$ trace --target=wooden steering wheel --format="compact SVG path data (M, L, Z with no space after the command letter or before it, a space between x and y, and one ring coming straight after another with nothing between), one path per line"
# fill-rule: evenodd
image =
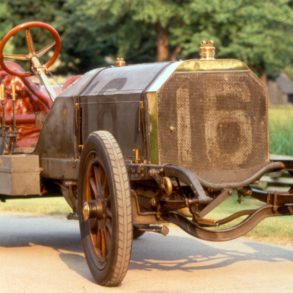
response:
M37 63L45 69L48 69L56 60L61 50L61 39L57 31L51 26L45 23L41 22L34 21L22 24L15 27L8 32L0 42L0 66L7 72L13 75L21 77L26 77L31 76L35 74L34 70L34 66L35 62L31 62L48 53L53 47L55 51L45 65L41 65L39 61ZM26 41L27 46L29 53L27 54L5 54L3 53L5 46L10 39L21 31L25 31ZM50 33L54 40L52 43L41 49L36 52L35 47L30 29L32 28L40 28L45 30ZM12 70L4 63L5 59L13 60L18 61L26 61L30 63L31 70L26 72L21 72Z

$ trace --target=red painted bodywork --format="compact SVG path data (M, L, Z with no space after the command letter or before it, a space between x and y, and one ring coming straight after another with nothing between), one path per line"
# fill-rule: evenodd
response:
M46 91L39 85L33 82L31 78L29 77L22 78L10 75L5 71L0 69L0 84L4 84L5 88L5 125L10 126L12 125L12 95L11 86L14 82L16 89L15 115L17 130L18 131L16 147L23 149L30 149L34 148L37 142L44 119L48 113L53 103L52 99L48 95ZM9 66L12 70L23 71L23 68L14 62L6 61L6 66ZM65 83L63 88L67 87L79 77L72 77ZM2 118L2 106L0 103L0 114Z

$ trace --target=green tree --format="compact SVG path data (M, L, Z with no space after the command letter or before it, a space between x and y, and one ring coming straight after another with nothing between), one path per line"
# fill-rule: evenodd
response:
M227 0L223 1L217 0L207 0L203 1L193 1L190 6L189 13L189 30L180 41L183 45L182 57L187 57L191 55L194 50L194 44L198 43L202 38L210 38L216 41L218 52L218 57L235 57L244 61L254 68L258 73L262 74L266 73L271 76L278 74L287 64L292 64L293 28L293 11L290 5L290 1L282 0L267 1L259 0ZM198 30L190 31L193 28Z
M261 74L266 73L272 76L277 74L287 65L292 63L291 49L293 44L293 20L292 1L280 0L269 1L255 0L190 0L186 1L166 0L83 0L68 0L66 6L71 8L69 17L62 17L63 25L68 28L64 34L66 44L67 38L72 40L69 46L73 48L73 53L82 52L79 56L79 65L87 67L93 61L102 62L103 58L98 59L97 54L101 57L109 56L122 55L130 62L140 61L142 56L148 61L156 60L161 61L179 58L192 58L197 56L199 42L203 39L214 39L218 52L217 56L222 58L233 57L239 58L246 62ZM145 58L148 52L149 57Z
M12 25L11 26L11 22L7 17L8 12L8 8L5 2L1 2L0 5L0 41L3 34L4 35L9 29ZM8 48L11 50L12 50L12 48Z
M12 25L16 25L28 21L41 21L51 23L55 21L57 13L63 6L67 0L12 0L14 1L8 0L1 0L6 5L7 9L5 17Z
M63 36L66 54L62 59L73 68L78 68L87 69L95 64L114 63L116 55L125 57L128 63L160 61L175 59L181 50L181 44L177 43L172 38L172 30L180 29L184 22L184 17L185 7L189 5L189 1L161 0L151 0L147 1L131 0L68 0L64 8L60 13L58 26L65 28ZM73 55L76 57L73 62L71 56Z
M261 74L266 73L271 76L277 75L285 67L292 67L293 19L292 1L284 0L168 0L55 0L51 1L35 0L4 0L8 9L6 22L14 24L34 19L50 22L60 33L63 40L63 49L62 53L63 69L67 71L85 71L96 66L113 63L118 55L126 58L127 63L131 63L169 60L181 58L193 58L198 56L199 42L203 39L213 39L216 45L218 58L238 58L246 62Z
M1 2L0 5L0 36L4 34L9 28L10 24L6 17L7 11L7 7L6 3Z

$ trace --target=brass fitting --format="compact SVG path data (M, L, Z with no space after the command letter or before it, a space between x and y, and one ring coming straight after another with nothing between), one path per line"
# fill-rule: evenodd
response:
M5 89L4 84L1 84L0 89L0 100L2 101L3 100L4 102L5 94Z
M162 178L162 186L167 196L170 196L171 195L173 191L173 187L172 182L170 178L165 176L165 177Z
M135 158L134 163L138 164L142 161L140 149L139 148L135 148L131 150L134 152L135 156Z
M115 66L120 67L122 67L126 65L126 63L123 57L117 57L116 59Z
M203 40L200 44L200 59L203 60L214 60L215 58L215 52L214 41L210 40L207 41Z
M92 218L102 219L103 218L105 213L105 209L101 201L92 201L88 202L84 202L82 211L83 217L84 220L86 221Z

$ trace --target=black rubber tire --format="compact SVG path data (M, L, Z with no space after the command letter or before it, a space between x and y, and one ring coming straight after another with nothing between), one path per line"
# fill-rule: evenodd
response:
M97 131L91 133L86 142L81 156L79 172L78 193L78 200L79 218L81 237L83 247L88 265L93 276L98 284L111 287L118 286L126 275L131 255L133 231L131 205L131 199L128 175L122 153L118 144L112 134L106 131ZM107 255L102 257L106 260L102 262L99 258L103 255L102 248L99 250L98 243L98 231L95 242L93 236L93 228L91 222L85 220L82 211L86 196L88 199L89 188L91 177L87 178L90 174L93 165L92 160L96 160L104 170L104 176L107 183L109 196L111 203L110 207L111 217L111 232L107 239L112 240L107 242L106 232L107 226L105 223L103 235L107 248ZM97 232L99 228L99 220L95 218L91 220L96 220ZM97 193L101 192L97 187ZM108 250L109 243L111 245Z
M133 238L134 240L140 238L144 233L145 235L145 231L142 231L137 228L134 226L133 227Z

